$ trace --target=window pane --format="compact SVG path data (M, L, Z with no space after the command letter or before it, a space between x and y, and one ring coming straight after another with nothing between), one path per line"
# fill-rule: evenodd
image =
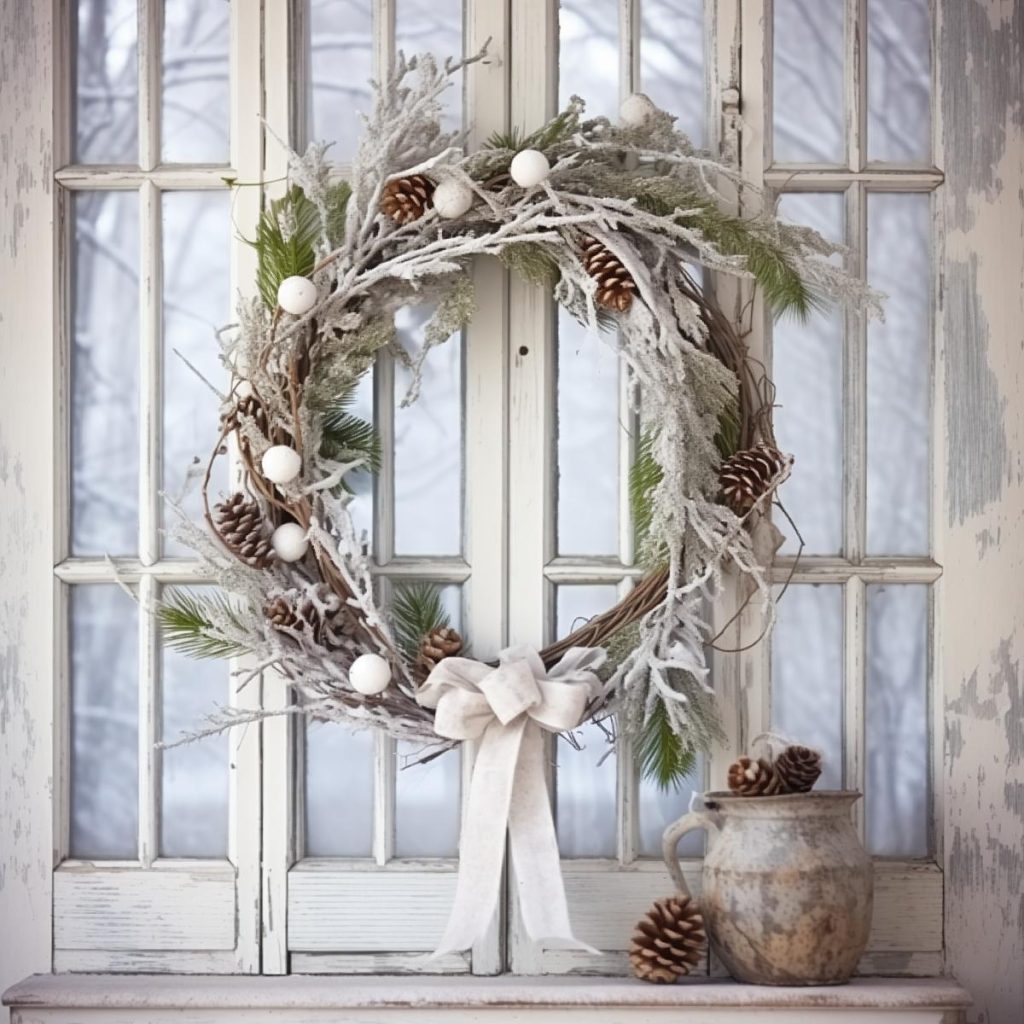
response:
M404 409L400 406L413 379L409 370L395 362L395 553L402 555L455 555L462 551L462 337L457 334L430 352L422 368L422 382L418 399ZM434 310L418 307L401 309L395 318L399 341L408 353L415 354L423 344L423 328Z
M71 743L71 811L70 850L72 857L136 859L138 851L138 612L136 604L115 584L86 584L70 588Z
M309 722L306 729L305 758L305 855L311 857L367 857L371 855L374 794L374 733L369 730L350 732L336 722Z
M407 57L425 53L432 54L441 66L446 58L460 58L463 52L462 0L397 0L395 14L396 49L402 50ZM461 71L453 80L453 85L443 94L445 130L457 130L462 124L462 101L463 75Z
M870 160L925 163L930 162L931 142L930 90L931 86L931 25L929 0L900 0L899 4L887 0L868 0L868 155Z
M73 199L74 243L72 274L73 325L71 361L72 553L79 555L125 555L137 551L139 431L138 418L138 255L139 237L137 193L111 192L78 193Z
M771 729L796 743L820 749L823 759L823 770L817 789L842 789L843 776L843 588L837 585L791 585L777 604L778 617L772 637Z
M557 830L562 857L615 857L616 850L616 758L601 727L589 723L573 732L582 749L577 751L564 737L556 737L554 751L557 762ZM557 636L562 637L584 621L605 610L618 600L615 585L570 585L557 587L556 624Z
M704 757L698 754L692 771L678 788L662 789L652 780L642 779L639 785L639 838L641 855L660 858L662 854L662 838L665 828L687 812L694 794L701 794L704 790ZM679 843L677 849L681 857L700 857L704 854L705 832L696 830L687 834Z
M422 743L398 742L397 747L397 766L395 802L395 852L398 857L453 857L457 855L461 807L461 757L458 749L450 751L424 764L416 763L424 752ZM440 587L441 597L453 628L462 631L462 591L458 585Z
M336 143L330 155L337 161L352 159L364 126L358 115L370 113L373 39L370 0L309 0L306 43L309 51L307 93L308 139Z
M162 195L163 253L163 491L182 506L194 523L202 518L200 478L218 436L218 398L195 370L220 391L227 388L227 375L221 364L215 330L230 319L230 250L232 233L228 192L172 192ZM170 534L164 538L164 552L170 555L187 555L191 552L172 537L178 518L170 508L164 508L164 523ZM227 490L227 467L225 459L218 459L211 483L211 498Z
M774 0L773 80L773 155L776 162L842 163L844 159L844 5L843 0Z
M238 744L241 733L223 733L162 751L160 855L170 857L222 857L228 853L229 744ZM221 659L198 660L184 656L165 647L162 656L162 739L172 741L195 730L216 707L230 702L230 665Z
M165 162L224 163L229 162L230 4L224 0L164 0L162 127L162 157Z
M777 389L775 427L780 449L795 455L794 473L780 490L780 498L804 538L806 554L838 554L843 542L843 318L840 310L831 305L822 311L813 311L804 322L794 317L784 317L773 325L773 379ZM785 220L813 227L830 241L843 241L843 195L827 193L790 193L780 197L779 215ZM782 553L796 553L800 540L783 515L777 515L774 522L787 535Z
M594 117L601 115L616 119L619 107L619 59L618 0L561 0L559 7L559 104L563 109L573 94L580 95L587 103L587 116Z
M135 0L78 0L76 62L75 159L82 163L138 164L138 99L137 12Z
M559 554L588 555L617 555L619 551L618 518L620 416L619 407L619 361L614 334L593 335L561 309L558 316L557 429L557 546Z
M705 139L704 0L643 0L641 6L640 75L642 88L658 106L678 117L677 127L686 133L697 146L704 146Z
M923 194L876 193L868 195L868 283L887 294L884 324L873 320L868 327L867 385L867 551L874 555L920 555L929 551L930 476L929 472L931 339L930 196Z
M866 812L868 847L873 855L924 856L929 852L928 827L930 812L928 757L929 714L927 637L929 588L922 585L877 585L867 587L866 791Z

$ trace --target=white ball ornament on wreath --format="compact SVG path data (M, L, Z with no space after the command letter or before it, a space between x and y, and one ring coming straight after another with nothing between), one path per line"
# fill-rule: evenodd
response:
M446 179L438 184L433 194L432 203L440 218L452 220L462 216L472 207L473 197L472 190L462 182L454 179Z
M647 95L642 93L633 93L622 102L619 113L620 124L627 127L641 127L658 111L657 107Z
M318 297L317 288L309 278L301 276L292 276L285 279L280 283L277 294L278 305L287 313L298 316L308 313L315 305Z
M309 544L305 529L297 523L291 522L280 525L274 531L271 538L271 545L278 558L285 562L296 562L302 559L308 550Z
M349 669L349 681L354 689L361 694L368 696L376 695L384 691L391 682L392 674L388 661L380 655L373 653L365 653L356 658Z
M522 188L530 188L539 184L547 178L550 172L550 165L548 160L542 152L532 149L525 149L515 155L510 166L510 174L514 182Z
M275 445L266 450L261 460L261 469L267 480L280 485L288 484L296 478L301 470L302 460L298 452L286 445Z

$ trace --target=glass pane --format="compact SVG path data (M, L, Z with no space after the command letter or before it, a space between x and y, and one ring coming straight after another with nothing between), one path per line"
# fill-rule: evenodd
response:
M407 57L425 53L432 54L441 66L446 58L459 58L463 53L462 0L396 0L395 16L396 49L402 50ZM460 72L444 95L444 115L443 124L446 130L455 130L461 127L463 99L462 94L464 75Z
M573 733L582 749L577 751L563 736L555 740L557 783L556 816L560 850L563 857L614 857L616 853L616 758L600 725L588 724ZM557 587L556 614L556 630L559 637L565 636L576 626L611 606L618 599L615 585L569 585Z
M586 114L590 117L605 115L616 121L619 107L619 29L618 0L561 0L559 8L559 104L563 109L573 94L581 96L587 103Z
M697 146L704 146L705 139L704 0L645 0L641 5L640 76L641 88L660 107L678 117L677 127L686 133Z
M773 155L776 162L788 163L803 162L839 164L844 161L844 0L774 0L773 80Z
M781 449L796 456L793 474L780 490L780 498L804 539L806 554L838 554L843 543L843 316L837 308L830 306L822 311L813 311L803 323L795 317L782 317L773 327L773 379L777 389L775 423L777 439ZM843 195L827 193L790 193L780 197L779 214L784 220L809 225L831 241L843 241ZM781 514L774 521L787 538L781 552L794 553L800 548L796 533Z
M135 0L78 0L76 61L75 160L82 163L138 164L138 101L137 8Z
M557 446L558 483L557 496L557 546L559 554L588 555L617 555L619 551L618 519L620 417L619 408L619 361L613 334L591 335L566 312L558 311Z
M452 857L457 855L461 807L461 758L457 749L444 754L425 764L416 763L424 752L422 743L400 742L397 746L397 766L395 804L395 852L398 857ZM462 590L457 584L440 587L442 600L453 628L462 631Z
M871 854L894 856L925 856L929 851L928 825L930 814L928 755L929 718L927 637L929 588L923 585L877 585L867 587L866 812L868 846Z
M930 200L926 194L873 193L868 196L868 276L870 284L887 294L884 323L873 321L868 325L867 389L867 552L874 555L924 555L929 549L929 485L931 327Z
M71 361L72 553L123 555L137 551L139 431L138 416L138 255L139 237L137 193L111 192L78 193L73 199L74 241L72 276L73 329Z
M899 4L887 0L868 0L868 156L871 161L930 163L931 147L930 93L931 89L931 25L929 0L900 0Z
M308 139L335 143L330 156L337 161L349 160L355 153L363 128L359 113L369 114L372 99L369 84L372 73L373 36L370 0L309 0L307 45L309 50L307 94Z
M115 584L85 584L70 588L71 750L71 807L70 852L73 857L135 859L138 852L138 612L136 603Z
M641 779L639 786L639 839L641 855L660 858L662 854L662 838L665 828L688 811L694 795L704 793L704 758L699 754L691 772L678 788L664 790L651 780ZM687 834L677 847L680 857L700 857L704 854L705 832L695 831Z
M229 162L230 3L205 0L164 0L162 127L162 157L164 162L225 163Z
M772 643L771 730L797 743L820 749L823 760L822 776L816 785L820 789L842 789L843 776L843 588L837 585L791 585L779 601Z
M367 857L371 855L374 793L374 734L368 730L350 732L342 725L332 722L310 722L306 729L305 760L305 855L311 857Z
M223 391L227 386L227 375L220 361L215 331L230 319L230 252L232 232L228 192L165 192L162 197L163 250L163 490L172 500L182 503L192 522L202 519L200 478L218 436L218 399L209 385ZM191 552L173 538L173 530L178 520L172 509L164 508L164 524L170 532L164 539L164 552L170 555L187 555ZM219 458L211 484L211 496L227 491L227 463ZM210 385L197 377L197 370Z
M418 399L406 408L399 407L413 379L409 370L397 363L395 369L395 553L402 555L455 555L462 551L462 338L457 334L430 352L422 367L422 382ZM419 307L401 309L395 318L399 341L409 354L415 353L423 343L423 328L434 311Z
M223 733L162 751L161 759L161 812L160 855L170 857L223 857L228 853L229 743L238 744L240 733ZM207 715L230 702L230 665L219 659L195 660L164 647L162 657L162 739L172 741L195 730Z

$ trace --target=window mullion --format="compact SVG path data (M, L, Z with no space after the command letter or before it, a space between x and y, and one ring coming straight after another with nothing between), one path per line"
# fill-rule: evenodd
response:
M845 0L845 53L846 72L845 76L846 112L846 137L847 161L849 169L856 172L863 170L865 165L866 147L867 93L867 0Z
M843 755L843 788L864 793L865 777L864 755L865 747L865 689L866 621L866 586L858 576L848 579L843 588L844 598L844 691L843 723L844 748ZM865 818L862 799L853 806L854 823L860 837L864 840Z
M152 615L144 613L138 616L139 645L138 650L138 773L138 840L139 860L143 867L150 867L159 855L160 784L159 779L161 758L156 746L160 736L160 702L159 691L160 645L156 622ZM150 574L139 579L138 594L140 609L147 610L153 608L160 595L157 582Z
M867 434L866 414L867 404L867 360L866 356L867 330L866 318L855 309L845 312L844 373L843 377L845 453L844 486L844 534L843 555L853 564L859 563L865 556L866 526L866 456ZM856 181L846 190L846 242L849 252L847 270L862 278L866 271L866 209L864 184Z
M138 8L139 114L139 165L144 171L153 169L161 163L160 118L161 107L163 3L159 0L140 0Z

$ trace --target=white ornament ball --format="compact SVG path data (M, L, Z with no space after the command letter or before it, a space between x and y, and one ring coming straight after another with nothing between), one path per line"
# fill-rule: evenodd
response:
M515 183L523 188L530 188L539 184L546 179L550 171L550 165L546 157L542 152L532 149L526 149L516 154L511 163L510 174Z
M372 653L365 653L356 658L349 669L349 680L353 688L358 692L364 695L375 695L384 691L391 682L392 674L389 663L382 656Z
M620 124L629 127L641 127L653 114L657 113L658 108L648 96L642 93L633 93L624 100L620 107Z
M471 207L473 200L473 192L463 183L453 179L446 179L438 184L433 194L432 203L439 216L445 219L456 219L464 215Z
M287 484L296 478L300 472L302 463L301 456L291 447L284 445L276 445L267 449L262 458L261 463L262 472L267 479L276 484Z
M245 379L240 379L234 387L233 394L236 399L243 399L251 397L254 393L251 383Z
M298 316L302 316L311 310L317 301L317 289L311 280L302 276L292 276L283 280L279 286L277 296L278 305L286 312Z
M305 530L297 523L292 522L283 524L275 529L271 538L271 545L278 558L285 562L296 562L303 558L308 549L309 545Z

